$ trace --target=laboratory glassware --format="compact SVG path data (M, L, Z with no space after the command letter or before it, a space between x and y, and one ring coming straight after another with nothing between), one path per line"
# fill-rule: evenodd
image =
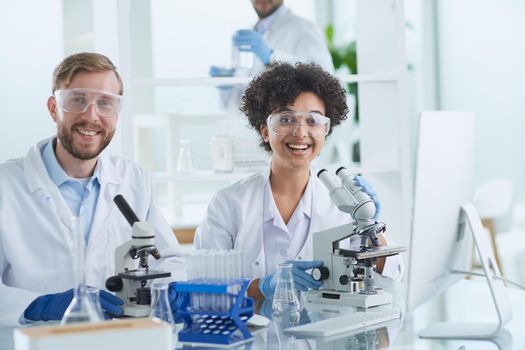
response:
M169 324L173 327L174 321L172 310L169 302L168 293L168 284L161 282L155 282L150 287L152 295L150 317L159 319Z
M293 263L283 263L278 265L276 285L272 305L272 309L276 314L285 313L297 312L300 308L300 304L294 287L293 272L292 274Z
M86 291L87 296L91 301L94 305L96 309L96 311L101 320L105 319L100 300L100 291L99 289L95 287L87 286Z
M235 45L232 45L232 66L235 70L235 75L238 76L244 76L242 75L248 76L252 68L253 68L255 56L253 52L248 51L244 51Z
M85 279L85 255L84 226L81 217L71 217L71 223L72 233L71 240L73 249L71 249L73 261L75 285L73 298L65 312L61 321L61 325L84 322L98 322L102 320L97 309L97 305L93 301L87 294L87 289Z
M180 139L180 146L177 169L179 173L189 173L193 172L193 165L191 151L191 141L186 139Z

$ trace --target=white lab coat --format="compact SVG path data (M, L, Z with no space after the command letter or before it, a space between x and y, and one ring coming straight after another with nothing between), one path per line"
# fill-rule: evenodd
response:
M286 62L293 65L297 62L318 64L326 71L333 73L334 69L331 56L324 37L316 25L306 19L293 14L291 10L283 5L270 25L262 36L266 43L271 47L273 51L270 57L270 63L277 62ZM236 85L229 89L221 91L221 99L226 109L237 114L246 86L242 85ZM255 76L263 72L266 67L258 57L255 57L253 67L247 72L242 69L237 69L235 76L244 76L246 75Z
M274 62L279 61L293 64L297 62L309 63L313 62L318 64L330 73L334 71L332 60L323 35L315 24L302 17L297 16L288 8L283 5L283 8L279 10L269 27L263 34L263 38L273 51L270 57L270 62ZM253 73L254 75L264 70L264 64L257 58Z
M26 307L39 295L64 291L74 287L72 238L70 224L71 213L59 190L48 174L42 159L40 149L50 140L43 140L29 150L25 157L8 161L0 166L0 324L16 324ZM168 224L155 205L150 175L138 165L126 159L102 154L99 158L101 187L90 236L86 250L86 281L88 285L103 287L107 277L114 275L114 252L116 247L130 239L131 228L112 200L116 194L122 194L140 219L153 223L156 229L155 242L163 258L156 263L150 258L152 268L171 271L173 279L184 279L186 272L180 247Z
M269 181L270 165L266 169L217 192L209 205L205 218L197 228L194 244L196 249L214 249L225 250L235 248L246 252L245 268L247 276L251 278L257 278L269 273L265 271L266 261L266 255L263 242L263 214L264 188L265 182ZM350 223L352 217L342 212L332 203L328 191L316 176L312 176L313 197L310 227L306 241L296 259L313 260L313 252L312 233L320 231L337 226ZM385 276L396 280L401 276L402 266L402 260L398 255L386 259L382 277L378 274L376 279L381 280ZM354 247L359 246L359 239L356 237L350 241L350 246ZM312 175L317 173L311 170Z

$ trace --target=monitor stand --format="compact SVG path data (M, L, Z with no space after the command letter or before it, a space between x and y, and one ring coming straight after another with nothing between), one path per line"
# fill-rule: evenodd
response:
M501 279L501 275L488 237L481 223L478 213L472 204L466 204L461 207L462 211L462 220L466 219L473 235L475 246L477 250L491 294L497 314L498 318L497 322L491 323L467 323L439 322L431 325L430 327L419 333L419 337L426 338L459 339L485 339L495 337L500 331L510 320L512 316L512 309L510 304L506 295L505 286Z

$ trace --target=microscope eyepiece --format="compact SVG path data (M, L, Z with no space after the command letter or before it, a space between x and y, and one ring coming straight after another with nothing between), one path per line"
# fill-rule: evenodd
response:
M342 166L338 168L335 172L336 175L338 175L338 173L342 170L346 169L346 167Z
M135 222L139 221L138 217L136 215L125 199L122 195L123 194L119 194L114 197L114 201L117 206L130 225L131 227Z

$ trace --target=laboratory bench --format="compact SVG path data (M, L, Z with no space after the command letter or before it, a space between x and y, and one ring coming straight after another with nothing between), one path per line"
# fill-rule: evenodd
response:
M351 349L394 349L463 350L474 349L478 350L489 349L525 349L525 291L508 288L507 293L513 308L513 317L502 332L494 339L474 341L468 340L432 340L419 338L416 334L435 321L476 322L495 322L496 315L490 294L485 282L481 280L462 280L444 293L416 309L412 314L403 313L401 319L387 322L363 332L351 332L328 338L301 338L289 336L282 330L291 324L283 324L277 320L272 320L267 328L253 330L254 341L234 348L235 349ZM310 306L306 303L306 310L301 310L300 316L307 319L313 314L322 312L328 316L332 311L335 316L349 308L344 308L318 304ZM13 350L13 327L0 327L0 350ZM397 293L395 307L403 308L403 297ZM206 349L203 347L193 347L190 349ZM178 343L177 348L186 348ZM111 348L118 349L118 345Z

